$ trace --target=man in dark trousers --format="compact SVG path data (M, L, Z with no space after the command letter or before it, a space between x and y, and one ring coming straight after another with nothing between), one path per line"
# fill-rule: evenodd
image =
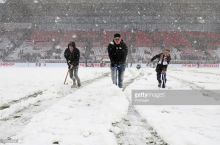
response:
M107 49L111 64L110 63L111 71L111 75L113 83L114 84L121 88L123 87L123 81L124 73L126 65L126 59L128 51L127 46L123 41L120 34L116 33L115 35L114 33L114 38L112 42L110 42Z
M155 60L156 59L158 60L156 68L157 76L158 83L158 87L160 87L165 88L166 80L167 82L166 77L166 73L168 65L170 62L171 58L170 53L170 49L167 48L163 50L163 52L159 54L154 56L151 60L151 62Z
M69 71L70 77L73 81L73 83L72 87L76 87L76 80L77 82L77 86L80 87L81 85L80 80L78 76L78 70L79 64L80 52L78 48L76 48L75 42L70 42L68 45L68 49L67 47L64 53L64 56L66 59Z

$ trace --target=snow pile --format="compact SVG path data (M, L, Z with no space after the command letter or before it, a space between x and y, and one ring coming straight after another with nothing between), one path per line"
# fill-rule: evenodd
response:
M76 144L79 145L104 145L112 145L117 144L113 134L109 132L112 123L119 121L127 112L128 102L122 91L115 86L111 84L110 79L108 78L101 81L94 84L96 85L89 85L69 95L46 110L38 114L34 117L29 125L27 125L20 135L17 136L17 139L19 139L19 143L25 145L37 145L42 144L47 145L56 144L58 143L64 145Z

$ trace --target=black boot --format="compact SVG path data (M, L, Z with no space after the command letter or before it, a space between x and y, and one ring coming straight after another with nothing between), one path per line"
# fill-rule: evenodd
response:
M162 86L162 88L165 88L165 83L163 83Z
M161 83L158 83L158 87L161 88Z

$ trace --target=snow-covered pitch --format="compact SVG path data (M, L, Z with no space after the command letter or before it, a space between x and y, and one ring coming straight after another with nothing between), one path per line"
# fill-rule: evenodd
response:
M139 123L147 124L149 128L139 125L134 120L132 123L132 115L128 115L130 106L131 94L131 90L157 90L156 74L154 68L143 68L139 70L135 68L127 68L125 74L124 79L125 89L120 89L113 85L110 78L110 68L79 68L79 76L82 82L82 87L78 88L71 88L71 81L68 77L67 85L63 84L67 69L66 67L10 67L6 68L0 68L0 144L4 143L11 144L15 143L21 145L50 145L54 144L67 145L116 145L121 143L128 144L129 140L129 132L134 132L130 137L134 138L134 143L140 145L149 143L148 131L153 129L157 134L152 137L152 142L156 142L154 137L159 135L162 140L170 145L218 145L220 141L220 105L149 105L133 106L133 108L140 119ZM189 90L203 88L203 89L220 90L220 68L181 68L169 67L167 74L167 90ZM128 125L120 125L127 122ZM137 127L144 129L143 131ZM127 142L125 141L127 135Z

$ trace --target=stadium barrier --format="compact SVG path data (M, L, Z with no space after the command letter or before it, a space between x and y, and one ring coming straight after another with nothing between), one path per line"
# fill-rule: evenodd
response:
M1 62L0 64L0 68L17 67L67 67L67 64L65 63L23 63L5 62ZM172 68L220 68L220 64L170 64L169 67ZM128 62L127 67L134 67L134 68L138 65L142 66L141 67L141 68L145 68L147 67L152 68L156 66L151 64L145 64L135 63L131 64L129 63ZM87 67L108 67L111 65L108 63L87 63ZM86 67L86 64L84 63L79 63L80 67Z

